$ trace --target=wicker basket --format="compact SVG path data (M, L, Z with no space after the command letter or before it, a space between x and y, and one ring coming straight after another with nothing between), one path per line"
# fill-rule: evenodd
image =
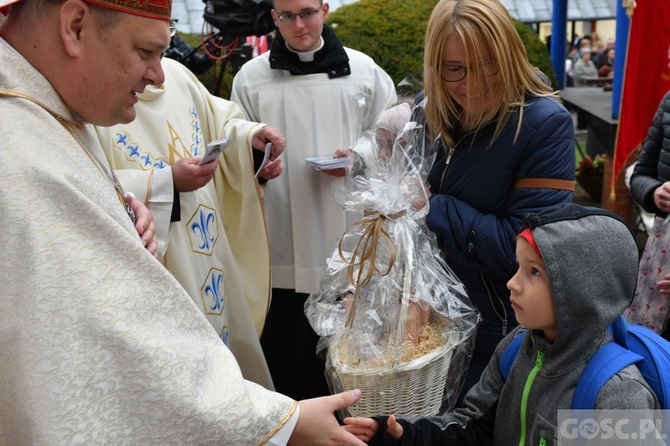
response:
M348 409L350 415L368 417L393 414L403 417L411 415L436 415L441 405L450 361L456 342L456 336L450 336L442 346L421 357L405 363L401 363L394 367L389 366L362 370L355 370L339 361L337 343L333 344L329 350L329 359L333 377L345 391L359 388L362 392L362 398Z

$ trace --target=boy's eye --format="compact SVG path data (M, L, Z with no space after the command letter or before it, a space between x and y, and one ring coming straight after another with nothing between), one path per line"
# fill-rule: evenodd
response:
M542 275L541 271L536 268L531 268L531 275L537 276L541 276Z

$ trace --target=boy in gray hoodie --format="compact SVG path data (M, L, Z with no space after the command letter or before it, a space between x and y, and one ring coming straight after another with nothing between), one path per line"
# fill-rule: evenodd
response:
M571 204L561 204L528 216L517 239L516 253L519 269L507 285L511 293L510 300L520 326L501 341L479 381L466 395L463 408L439 417L424 417L408 420L392 417L362 418L346 418L344 429L373 444L427 445L450 444L487 445L554 444L557 437L557 409L570 409L576 385L588 361L598 349L612 339L607 329L630 304L636 285L638 250L632 235L624 222L608 211ZM634 364L620 371L603 386L597 396L595 409L657 409L658 401ZM505 382L501 376L498 367L502 354L513 339L523 335L519 353Z

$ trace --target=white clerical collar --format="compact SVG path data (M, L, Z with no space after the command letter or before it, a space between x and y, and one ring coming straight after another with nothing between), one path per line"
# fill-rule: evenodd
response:
M286 41L286 45L287 49L296 54L297 54L301 62L312 62L314 59L315 53L322 49L324 45L324 41L322 37L320 39L320 46L312 51L300 52L293 50Z

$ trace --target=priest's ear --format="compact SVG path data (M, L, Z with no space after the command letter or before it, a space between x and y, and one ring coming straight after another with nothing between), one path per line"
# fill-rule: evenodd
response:
M63 41L65 52L72 57L77 57L82 55L84 51L85 39L88 35L96 33L95 22L91 12L91 6L86 2L82 0L65 0L61 6L59 11L60 17L60 34Z

